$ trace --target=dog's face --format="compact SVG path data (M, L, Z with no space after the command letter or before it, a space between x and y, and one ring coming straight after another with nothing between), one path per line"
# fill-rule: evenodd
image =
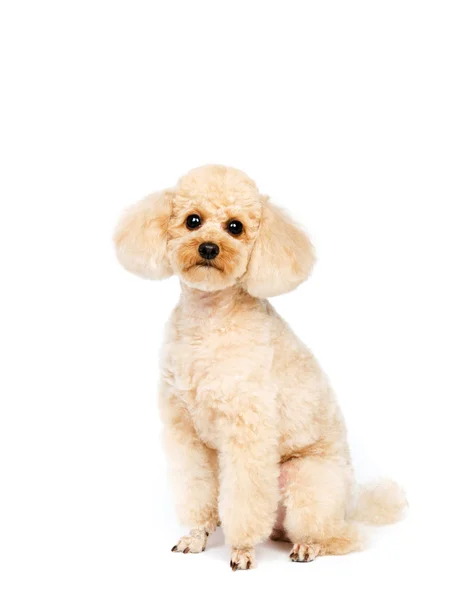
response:
M231 169L227 170L220 167L198 168L182 178L172 196L172 209L168 230L167 250L169 263L174 272L188 285L206 291L217 290L232 286L244 276L259 228L262 206L260 195L254 183L241 172Z
M182 178L176 187L148 197L130 209L120 222L115 235L118 257L126 268L140 275L156 279L166 277L175 272L186 285L205 291L214 291L240 284L251 294L262 297L276 295L294 288L309 275L314 258L313 249L306 235L265 197L260 195L254 182L241 171L221 166L209 166L195 169Z

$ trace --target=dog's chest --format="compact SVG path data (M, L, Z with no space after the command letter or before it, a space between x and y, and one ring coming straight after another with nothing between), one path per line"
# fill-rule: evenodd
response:
M218 336L204 332L188 332L172 343L168 349L170 353L170 360L174 376L174 381L177 388L184 391L195 391L206 379L211 377L212 373L216 368L216 356L219 343Z
M201 332L186 331L180 338L172 342L166 350L170 353L170 360L174 383L179 401L185 405L191 416L195 428L202 440L211 447L216 447L217 423L219 415L219 399L223 398L222 383L222 372L225 367L225 360L221 358L223 354L222 331L207 331Z
M247 330L244 325L212 319L195 327L182 323L177 323L176 333L166 345L165 352L169 363L178 397L188 410L199 435L209 446L215 447L220 422L233 418L244 409L246 382L256 377L258 356L261 356L260 363L264 361L270 362L270 358L264 358L271 353L271 349L257 346L263 333L257 329L253 332Z
M196 393L215 388L235 377L239 373L244 373L253 358L257 356L256 347L260 344L263 333L251 318L249 324L249 329L241 318L227 318L220 316L211 316L205 319L179 318L174 321L173 334L167 342L165 352L173 374L175 386L180 390Z

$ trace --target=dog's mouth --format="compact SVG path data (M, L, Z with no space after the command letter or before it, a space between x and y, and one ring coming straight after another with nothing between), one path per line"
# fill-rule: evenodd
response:
M211 261L203 260L202 260L193 264L185 269L185 271L189 271L196 268L201 267L203 267L207 269L213 269L223 273L223 269Z
M203 260L198 262L190 268L202 266L203 267L210 269L215 269L221 272L224 270L220 268L220 267L211 261Z

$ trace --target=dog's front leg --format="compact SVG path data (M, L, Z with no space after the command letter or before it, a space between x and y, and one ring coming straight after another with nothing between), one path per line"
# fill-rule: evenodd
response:
M273 416L269 414L262 414L256 410L261 402L255 403L254 397L248 396L249 407L226 420L222 434L223 439L219 453L220 481L219 510L226 541L232 545L231 566L233 570L255 567L254 546L268 537L272 530L275 520L279 496L278 485L279 468L277 431Z
M181 402L177 390L163 383L160 392L160 402L161 414L165 424L164 439L177 513L181 523L191 529L189 535L182 537L172 549L173 552L196 553L204 550L210 533L216 530L218 519L218 463L216 453L205 445L198 437L189 414Z

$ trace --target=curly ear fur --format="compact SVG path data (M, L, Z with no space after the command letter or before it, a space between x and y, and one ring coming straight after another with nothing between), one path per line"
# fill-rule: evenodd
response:
M173 273L167 258L167 232L171 211L171 192L166 190L148 196L126 210L117 226L114 236L114 241L118 258L120 262L127 270L145 278L156 279L168 278Z
M254 296L263 298L277 295L288 292L294 289L308 277L315 261L314 249L306 233L289 218L283 210L270 203L267 198L263 198L264 203L260 227L243 284L248 293Z

